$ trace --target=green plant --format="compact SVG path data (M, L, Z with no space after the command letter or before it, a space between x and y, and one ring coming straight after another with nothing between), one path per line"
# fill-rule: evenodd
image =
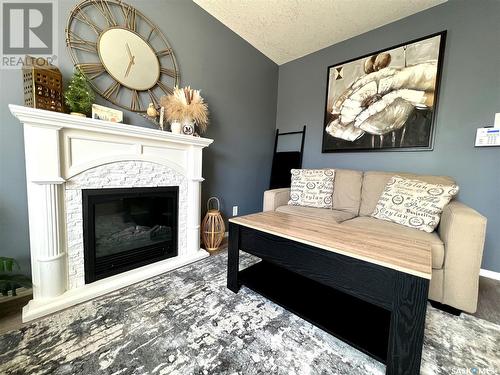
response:
M79 69L75 69L75 71L64 94L65 102L71 111L84 114L88 114L90 113L95 100L95 95L87 81L86 77Z
M4 296L8 296L10 290L12 292L12 296L16 296L16 289L22 287L28 288L32 287L31 279L25 275L12 273L16 270L20 270L20 267L18 263L15 259L6 257L0 257L0 293Z

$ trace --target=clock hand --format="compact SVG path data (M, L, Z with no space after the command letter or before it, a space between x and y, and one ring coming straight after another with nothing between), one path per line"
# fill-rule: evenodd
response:
M127 77L131 69L131 68L134 64L134 60L133 59L129 62L125 75L125 77Z
M129 62L125 75L126 78L130 72L132 65L136 64L135 63L135 56L132 55L130 48L128 43L126 43L126 49L129 56L130 61Z
M126 47L128 55L129 55L129 59L132 60L133 58L130 48L128 44L129 43L126 43Z

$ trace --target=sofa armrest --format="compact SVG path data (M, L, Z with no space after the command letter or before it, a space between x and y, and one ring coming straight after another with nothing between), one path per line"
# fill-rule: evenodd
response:
M487 219L476 211L462 203L457 201L452 201L443 210L438 231L439 235L445 246L444 276L443 287L443 303L471 313L476 312L478 294L479 276L485 239Z
M263 211L274 211L277 207L282 206L287 204L290 198L290 188L280 188L278 189L268 190L264 192L263 207Z

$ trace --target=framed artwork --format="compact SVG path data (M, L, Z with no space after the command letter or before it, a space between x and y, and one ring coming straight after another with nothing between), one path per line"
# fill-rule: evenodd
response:
M403 151L432 150L435 121L446 33L444 31L328 67L328 84L327 82L322 152L373 151Z

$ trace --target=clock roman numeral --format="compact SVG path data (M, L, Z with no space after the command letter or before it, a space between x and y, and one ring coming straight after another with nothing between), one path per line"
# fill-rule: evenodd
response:
M115 18L111 10L107 1L101 0L91 0L91 1L95 7L101 14L105 19L109 27L116 26L117 26L117 23Z
M122 10L124 18L125 25L127 28L131 30L136 31L136 9L132 7L125 4L122 4Z
M115 81L115 82L110 85L103 93L103 96L108 99L116 100L116 99L121 88L122 87L120 83Z
M171 55L172 53L172 49L170 48L166 48L168 49L161 50L156 52L156 54L158 57L162 57Z
M102 32L102 29L93 22L89 17L83 10L79 4L77 7L78 11L79 12L75 13L74 18L87 25L99 36Z
M176 71L174 69L162 68L160 70L162 74L166 75L177 80L178 79L178 75Z
M94 79L102 74L106 72L106 71L102 63L82 63L76 65L79 70L86 75L88 79Z
M147 36L146 40L148 43L158 34L158 29L155 27L153 27L148 35L148 38Z
M164 82L158 81L157 84L158 86L166 95L173 94L173 89L163 83Z
M92 42L84 39L72 31L71 30L67 30L66 39L66 44L72 48L83 51L97 54L97 44L96 42Z
M159 101L157 96L156 95L152 90L148 90L148 93L152 103L154 104L155 108L161 107L160 106Z
M132 93L131 105L130 108L134 111L141 111L141 100L139 96L139 94L137 90L133 90Z

